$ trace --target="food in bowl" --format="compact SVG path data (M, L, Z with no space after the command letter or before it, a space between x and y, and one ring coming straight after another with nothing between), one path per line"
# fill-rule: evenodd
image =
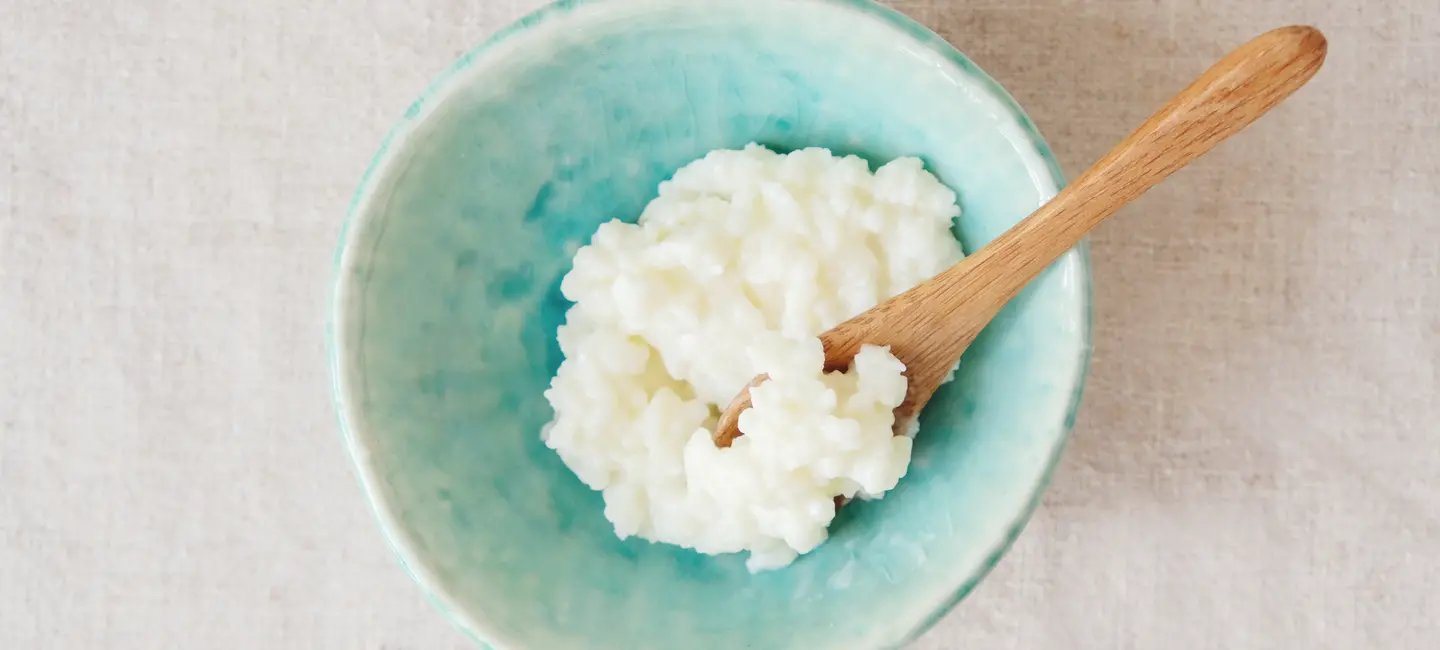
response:
M581 482L538 434L555 415L544 395L563 359L555 333L571 306L559 289L576 253L606 220L638 218L662 181L706 153L759 142L785 152L818 145L868 160L872 169L901 157L914 157L956 194L961 213L953 233L966 251L977 250L1052 196L1062 179L1042 140L1002 88L937 36L881 5L851 0L569 0L526 18L460 60L404 114L359 185L337 256L330 347L337 410L347 448L381 529L421 592L483 648L510 650L651 650L725 648L860 650L900 647L930 626L976 585L1020 530L1063 446L1084 374L1088 348L1089 272L1083 249L1068 254L1008 305L967 352L954 380L927 403L905 477L878 502L857 501L840 509L824 543L783 570L750 573L744 552L712 556L632 537L621 541L604 513L603 495Z
M750 571L781 567L825 541L838 498L881 497L907 472L913 441L891 433L907 387L903 364L884 347L864 346L848 371L826 373L819 333L947 269L963 255L950 229L959 213L955 195L914 158L899 158L872 172L864 160L813 147L782 155L754 144L741 150L717 150L677 171L633 224L614 220L601 225L588 245L578 250L560 289L575 304L557 335L565 357L546 395L556 415L541 435L585 484L604 494L605 514L621 538L635 536L715 554L747 551ZM752 389L753 407L740 416L741 437L725 449L711 441L719 411L750 378L762 374L770 379Z

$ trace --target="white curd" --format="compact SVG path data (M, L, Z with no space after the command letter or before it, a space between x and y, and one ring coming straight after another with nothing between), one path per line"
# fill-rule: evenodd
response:
M635 223L606 222L577 254L561 290L574 304L558 334L565 359L546 394L556 414L544 438L581 480L604 495L607 515L620 538L635 536L715 554L748 551L751 571L782 566L823 543L835 512L834 497L879 497L896 485L910 461L911 439L892 435L893 411L905 395L904 366L884 348L865 346L847 372L824 374L819 333L958 262L962 251L949 229L959 212L954 194L912 158L899 158L871 173L865 161L813 148L782 155L752 144L743 150L716 151L676 172ZM741 436L728 448L716 448L710 437L719 411L755 376L766 372L772 379L752 390L753 407L740 416Z

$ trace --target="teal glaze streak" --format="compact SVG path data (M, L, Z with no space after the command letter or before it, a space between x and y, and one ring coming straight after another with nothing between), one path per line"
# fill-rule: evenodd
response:
M967 354L956 381L937 394L924 415L911 472L885 500L845 508L825 545L785 570L750 576L741 557L702 557L686 550L614 538L599 495L583 487L538 437L551 412L541 395L561 358L554 336L567 307L557 288L572 255L600 222L634 218L673 170L712 149L760 142L781 150L820 145L878 162L914 154L962 196L957 232L966 250L975 250L1051 196L1061 182L1058 166L1032 123L998 85L940 38L888 8L857 0L573 0L541 9L465 55L408 109L367 170L342 229L328 339L341 431L388 541L434 604L478 642L501 648L870 648L899 646L924 631L974 587L1020 533L1064 447L1089 367L1090 305L1089 267L1083 247L1066 255L1002 312Z

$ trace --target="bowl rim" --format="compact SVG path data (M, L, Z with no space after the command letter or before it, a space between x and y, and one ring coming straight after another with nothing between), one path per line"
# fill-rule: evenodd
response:
M500 44L547 21L563 18L582 6L669 3L685 4L688 0L557 0L530 12L469 49L431 81L388 132L363 173L342 220L332 261L330 296L327 305L325 339L332 402L340 434L365 497L385 539L403 568L435 608L483 650L517 649L477 613L459 605L417 550L417 543L401 523L383 488L384 479L378 474L353 418L345 357L348 340L341 325L352 284L353 240L362 229L378 174L430 113L461 86L454 83L460 74L485 60ZM1087 238L1071 251L1077 256L1080 342L1070 399L1055 445L1025 505L1016 513L1002 537L994 542L988 554L948 596L937 600L927 615L894 642L896 647L906 645L930 629L976 588L1004 557L1036 511L1069 442L1087 382L1093 347L1093 283ZM961 69L1007 111L1023 131L1058 192L1066 182L1056 158L1037 127L1008 91L953 45L928 28L899 11L870 0L786 0L857 12L869 19L880 21Z

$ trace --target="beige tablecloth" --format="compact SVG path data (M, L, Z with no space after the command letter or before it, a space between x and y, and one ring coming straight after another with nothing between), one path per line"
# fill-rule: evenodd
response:
M0 0L0 649L292 649L432 650L468 647L407 580L376 533L332 428L319 327L333 241L350 192L384 132L428 80L466 48L538 4L535 0L126 1ZM1294 101L1151 194L1094 236L1097 338L1092 377L1075 439L1035 520L989 580L918 644L918 648L1418 649L1440 645L1440 73L1440 3L1424 0L969 0L909 0L898 7L945 35L1008 87L1033 116L1070 172L1078 171L1227 48L1279 23L1313 22L1332 38L1328 66Z

